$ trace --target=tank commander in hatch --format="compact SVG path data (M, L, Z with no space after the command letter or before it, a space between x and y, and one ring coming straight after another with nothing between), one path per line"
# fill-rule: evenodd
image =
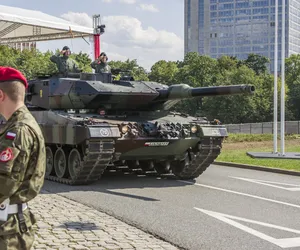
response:
M111 73L111 69L109 65L107 64L108 58L105 52L102 52L98 58L93 62L92 61L91 66L94 70L95 68L95 73Z
M71 73L80 73L81 71L78 66L75 60L69 57L69 56L71 53L70 49L68 46L64 46L61 52L58 54L51 56L50 59L52 62L56 63L59 73L59 74L68 75L69 71Z

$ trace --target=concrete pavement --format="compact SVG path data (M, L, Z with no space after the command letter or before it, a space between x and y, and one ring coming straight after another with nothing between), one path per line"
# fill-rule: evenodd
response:
M89 207L55 194L51 194L43 190L39 196L29 203L30 208L36 215L38 219L36 238L33 249L35 250L46 249L48 250L53 249L88 249L92 250L113 249L178 249L170 244L158 239L153 236L110 216Z

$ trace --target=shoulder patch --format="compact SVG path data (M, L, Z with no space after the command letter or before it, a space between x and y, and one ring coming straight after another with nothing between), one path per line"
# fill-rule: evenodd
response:
M9 148L7 148L7 149L1 152L0 155L0 162L7 162L13 158L13 153L11 149Z
M16 136L16 134L11 132L7 132L7 133L5 137L7 139L14 140Z

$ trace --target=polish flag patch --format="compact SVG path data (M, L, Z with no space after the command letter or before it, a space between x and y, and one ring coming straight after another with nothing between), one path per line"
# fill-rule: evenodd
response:
M7 162L13 158L13 153L11 149L9 148L7 148L7 149L1 152L0 155L0 162Z
M4 138L12 140L16 137L16 134L11 132L7 132L6 137Z

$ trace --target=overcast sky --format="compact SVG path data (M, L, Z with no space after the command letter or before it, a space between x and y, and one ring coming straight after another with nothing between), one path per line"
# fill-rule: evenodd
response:
M50 0L45 1L29 0L0 0L1 5L24 8L41 11L45 13L66 19L83 25L92 27L92 14L101 14L102 24L106 25L106 32L101 37L101 51L105 51L108 54L109 60L116 60L137 59L139 64L148 69L157 61L162 59L167 60L179 60L183 59L184 44L183 40L184 28L184 0L88 0L84 1L74 0ZM38 48L44 51L48 49L53 50L68 45L73 52L83 51L90 54L90 46L82 39L66 39L66 40L43 42L38 44Z

